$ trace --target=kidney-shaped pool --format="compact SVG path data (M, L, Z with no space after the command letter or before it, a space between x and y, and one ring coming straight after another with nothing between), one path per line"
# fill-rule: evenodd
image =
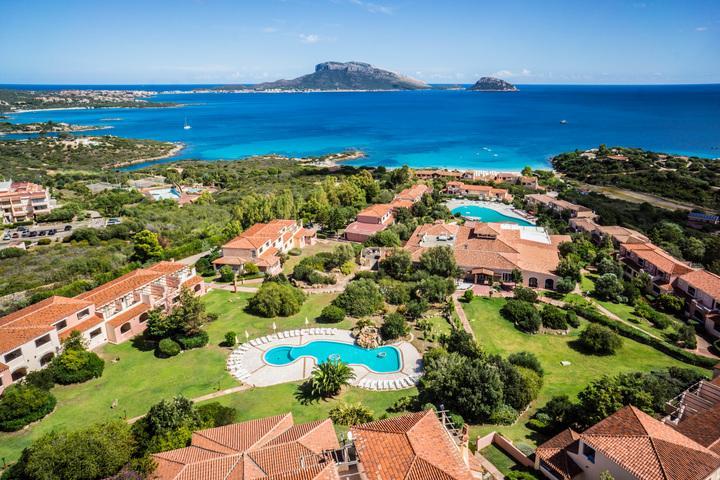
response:
M302 357L314 357L318 363L338 359L343 362L353 365L362 365L375 372L382 373L395 372L401 370L401 360L399 350L392 346L384 346L374 349L365 349L353 344L331 341L316 340L301 346L280 346L269 349L264 356L265 361L270 365L279 366L290 364Z

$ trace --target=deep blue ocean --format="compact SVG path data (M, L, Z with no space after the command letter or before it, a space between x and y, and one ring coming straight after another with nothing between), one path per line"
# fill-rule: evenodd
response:
M720 85L634 86L571 86L521 85L518 93L497 93L444 90L389 92L250 94L206 94L178 93L157 95L151 100L179 102L187 106L181 108L41 111L11 115L14 123L50 120L90 125L112 125L114 129L97 132L103 134L181 142L187 146L176 159L237 159L252 155L274 153L292 156L306 156L359 148L368 154L366 159L350 163L393 167L402 165L470 168L485 170L519 170L524 166L547 167L549 158L562 151L595 147L600 144L631 146L679 154L720 158ZM179 85L133 86L86 86L82 88L110 88L187 91L198 86ZM79 88L64 86L21 86L25 88ZM182 129L186 117L192 129Z

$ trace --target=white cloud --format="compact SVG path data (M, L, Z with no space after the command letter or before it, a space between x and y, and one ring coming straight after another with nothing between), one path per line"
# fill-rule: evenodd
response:
M360 7L364 9L370 13L379 13L388 15L392 15L395 10L391 7L371 2L367 2L363 0L349 0L350 3Z
M319 35L315 34L304 34L300 33L299 36L301 42L307 44L313 44L318 43L321 39Z
M500 70L492 74L491 76L496 77L527 77L532 75L532 71L526 68L522 68L519 72L517 71L513 71L505 69L504 70Z
M702 32L707 31L708 29L708 27L704 26L700 26L695 28L695 31Z

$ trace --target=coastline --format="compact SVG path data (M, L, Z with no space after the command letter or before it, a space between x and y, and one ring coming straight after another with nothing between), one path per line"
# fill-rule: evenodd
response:
M106 126L89 126L76 129L66 130L60 130L44 132L36 131L24 131L4 132L0 132L0 136L11 135L28 135L51 134L70 133L87 132L91 131L108 130L116 127L108 125Z
M152 162L170 158L176 155L182 151L186 147L185 144L177 142L173 148L167 153L163 155L155 157L132 160L133 161L120 162L110 165L105 168L121 168L143 163Z
M161 106L160 105L156 106L151 103L153 102L148 102L137 106L116 106L94 107L56 107L48 108L26 109L0 112L0 115L9 115L26 113L50 111L87 110L127 110L139 108L141 109L154 108L178 108L188 106L184 104L180 104Z

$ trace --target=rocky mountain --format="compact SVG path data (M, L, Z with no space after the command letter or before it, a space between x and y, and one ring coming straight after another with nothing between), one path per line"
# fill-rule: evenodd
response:
M248 86L233 86L219 87L219 89L249 89L257 91L282 90L412 90L427 89L431 87L424 82L392 72L374 67L370 64L358 62L325 62L315 66L315 72L290 80L281 80Z
M468 90L479 91L516 91L518 90L516 86L504 80L492 77L482 77L472 86L468 88Z

